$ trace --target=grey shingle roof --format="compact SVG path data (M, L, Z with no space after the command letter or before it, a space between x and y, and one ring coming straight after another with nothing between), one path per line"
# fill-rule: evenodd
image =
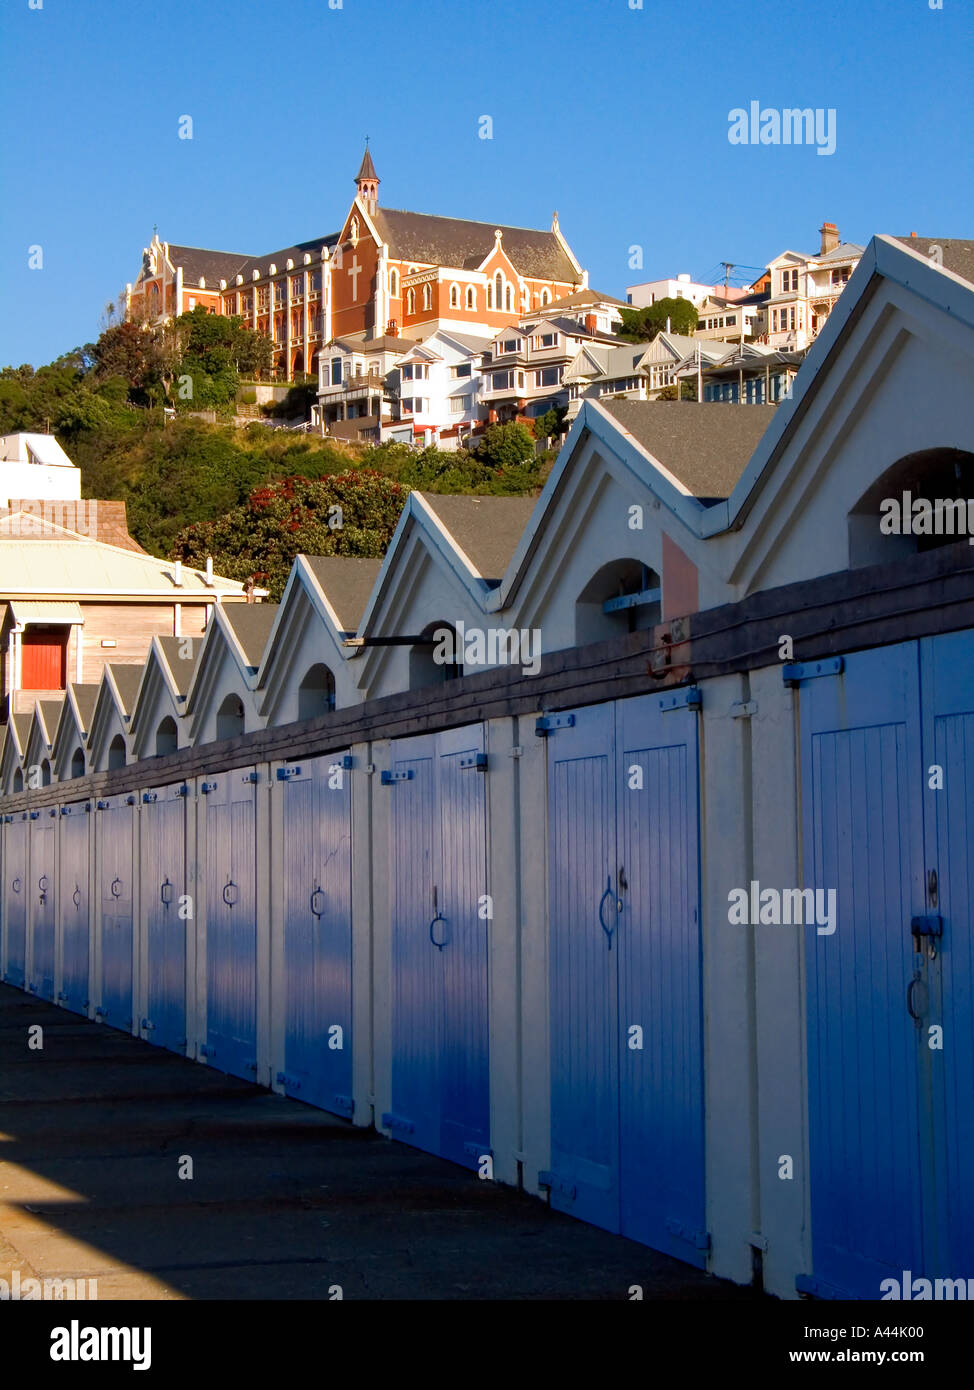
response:
M72 689L82 722L82 728L84 732L89 732L97 698L99 685L95 683L91 684L78 684L72 683Z
M60 698L52 700L42 700L38 702L44 720L44 724L49 738L53 740L66 696Z
M203 640L202 636L192 638L192 648L187 647L185 637L161 636L159 641L178 695L186 696L195 666L195 661ZM182 655L191 650L192 655Z
M556 299L544 308L557 311L568 308L577 308L602 304L608 304L624 308L631 307L627 303L607 294L600 294L589 289L577 291L573 294Z
M575 284L581 279L554 232L508 226L379 207L372 218L380 235L389 246L392 258L416 262L420 264L472 269L481 264L493 248L495 227L502 232L504 250L520 273L532 278L552 280Z
M305 556L305 560L336 614L343 631L353 633L357 630L383 561L374 558L329 556Z
M144 663L107 663L115 683L126 715L131 714L144 669Z
M269 274L269 268L272 263L276 266L276 273L284 273L288 258L294 262L293 270L297 271L305 268L303 258L305 254L310 254L311 260L308 269L321 268L321 252L323 247L332 248L338 242L338 233L330 233L308 241L258 256L246 258L234 271L232 277L227 276L228 288L233 286L237 275L242 275L245 282L251 281L255 269L263 278Z
M727 499L740 478L757 444L774 417L776 406L653 401L647 402L615 400L601 403L602 407L696 497L703 501Z
M536 504L536 499L525 497L511 497L448 495L421 493L422 497L471 561L484 579L492 583L499 583L504 574Z
M974 284L974 240L949 238L933 238L905 236L894 238L909 249L921 255L929 257L931 246L939 245L942 252L942 264L949 270Z
M207 288L218 288L221 278L230 283L241 268L250 258L247 253L216 251L167 243L169 258L175 268L183 267L183 286L198 286L201 277L205 279Z
M12 715L11 719L16 731L20 747L22 753L26 753L26 745L29 734L32 714L24 712L25 713L16 713Z
M248 665L256 669L259 665L278 610L278 604L237 604L226 606L224 614L244 653Z

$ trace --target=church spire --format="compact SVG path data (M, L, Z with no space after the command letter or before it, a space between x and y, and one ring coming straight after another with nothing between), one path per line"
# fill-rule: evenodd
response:
M364 201L374 206L377 201L379 179L369 150L368 137L366 137L366 146L360 168L355 180L359 197Z

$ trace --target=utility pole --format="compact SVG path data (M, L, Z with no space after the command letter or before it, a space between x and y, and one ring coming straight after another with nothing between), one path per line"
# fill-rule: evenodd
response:
M735 268L734 263L723 261L720 264L724 267L725 273L724 288L726 297L726 292L729 287L729 279L730 271Z

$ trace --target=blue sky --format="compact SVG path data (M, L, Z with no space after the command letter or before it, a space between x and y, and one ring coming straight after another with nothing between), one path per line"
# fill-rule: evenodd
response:
M814 250L823 218L837 223L843 238L865 243L875 231L974 238L974 9L969 0L945 0L938 11L925 0L870 0L832 5L806 0L679 4L627 0L344 0L337 10L326 0L167 0L41 0L5 1L0 26L5 65L0 214L0 363L44 362L98 335L102 307L135 277L154 224L169 241L259 254L336 229L354 193L353 180L368 133L386 206L547 228L553 209L594 287L624 298L625 284L680 273L712 279L721 260L759 267L783 249ZM755 100L767 107L835 108L836 153L820 156L814 147L729 144L728 113ZM28 247L43 247L43 269L28 270ZM193 140L177 138L182 115L193 116ZM493 139L477 138L482 115L493 118ZM628 268L632 245L642 246L643 270Z

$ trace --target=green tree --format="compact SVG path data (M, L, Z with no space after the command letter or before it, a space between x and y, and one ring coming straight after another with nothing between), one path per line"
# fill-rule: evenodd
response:
M529 429L521 422L488 425L476 452L476 456L489 467L495 469L505 469L523 464L534 457L534 440Z
M669 318L672 333L691 336L696 329L698 321L698 313L691 301L681 298L665 298L643 308L624 308L620 310L622 322L616 330L616 336L626 341L638 343L651 342L665 327Z

